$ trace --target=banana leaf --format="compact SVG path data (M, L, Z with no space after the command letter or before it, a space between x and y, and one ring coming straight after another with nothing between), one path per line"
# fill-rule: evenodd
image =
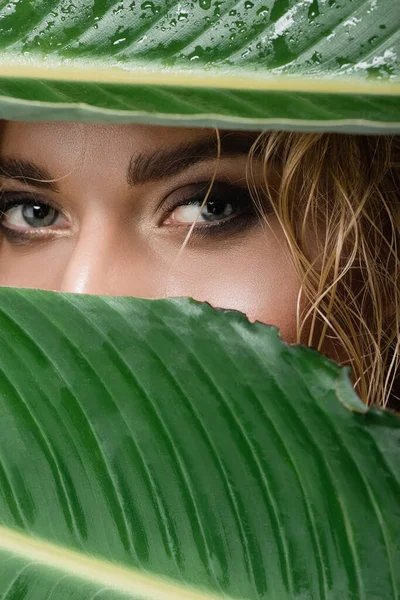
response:
M44 0L0 0L0 118L26 120L57 120L114 123L135 122L248 129L281 129L389 133L400 132L400 10L397 0Z
M346 371L311 349L282 343L275 328L249 322L241 313L218 310L187 299L153 300L72 295L2 288L0 298L0 597L5 600L235 599L396 600L400 592L400 419L391 412L365 407L355 395Z

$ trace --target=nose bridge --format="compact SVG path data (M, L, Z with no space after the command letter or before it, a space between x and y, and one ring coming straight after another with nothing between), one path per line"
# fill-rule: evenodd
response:
M111 227L102 227L100 223L92 222L84 225L78 233L74 248L65 267L60 286L60 291L77 293L98 294L111 294L114 292L108 288L111 286L110 277L113 259L115 242L115 235Z

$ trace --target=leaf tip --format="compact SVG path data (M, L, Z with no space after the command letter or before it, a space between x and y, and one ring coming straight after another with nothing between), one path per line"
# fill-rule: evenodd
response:
M335 382L335 390L339 401L351 412L364 413L368 412L369 408L363 403L354 390L350 377L350 367L341 367L338 376Z

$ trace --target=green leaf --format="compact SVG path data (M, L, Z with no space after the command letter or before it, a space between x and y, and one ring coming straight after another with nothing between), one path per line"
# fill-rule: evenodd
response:
M218 126L230 128L324 130L359 132L400 132L400 13L397 0L92 0L0 0L0 118L27 120L82 120L114 123L135 122L200 126Z
M0 592L1 600L91 600L240 598L249 600L322 599L371 600L400 598L400 470L399 460L400 420L393 413L367 408L355 397L346 372L311 349L284 345L274 328L249 323L241 313L216 310L191 300L150 300L72 295L2 288L0 292Z

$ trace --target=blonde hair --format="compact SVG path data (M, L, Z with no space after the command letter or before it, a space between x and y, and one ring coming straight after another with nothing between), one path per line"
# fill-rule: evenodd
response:
M257 209L266 221L265 204L254 182L254 159L263 160L264 185L270 202L283 230L302 283L297 316L297 340L321 350L329 346L334 349L334 358L351 366L355 389L366 404L386 405L391 391L399 364L400 337L399 318L400 306L399 297L400 165L400 138L395 136L372 136L318 133L266 132L258 137L250 152L247 173L248 182Z

